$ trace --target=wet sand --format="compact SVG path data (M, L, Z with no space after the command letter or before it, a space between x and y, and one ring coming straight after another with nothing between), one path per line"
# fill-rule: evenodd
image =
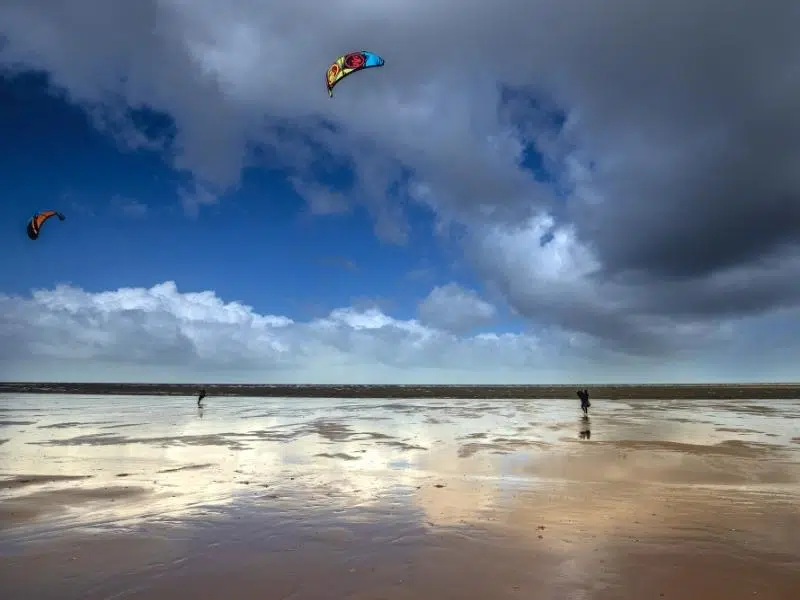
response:
M677 598L790 600L800 588L800 446L797 442L800 401L753 399L731 402L678 400L596 401L589 420L581 419L577 400L444 400L211 398L198 410L193 397L44 395L10 394L0 396L3 443L0 447L0 577L5 597L30 599L185 598L364 599L475 598L612 599Z

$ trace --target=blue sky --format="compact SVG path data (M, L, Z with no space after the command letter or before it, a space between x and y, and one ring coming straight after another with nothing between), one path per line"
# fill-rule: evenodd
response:
M796 173L796 66L789 58L798 43L791 16L780 11L720 15L710 6L696 6L665 20L631 9L630 3L577 12L571 4L501 0L504 6L448 0L365 5L355 0L332 0L324 12L305 0L276 4L231 0L222 14L216 0L67 3L9 0L0 5L0 226L0 379L423 382L529 382L782 380L796 378L800 316L800 195ZM337 55L355 48L370 49L385 58L385 66L348 77L329 100L322 75ZM62 210L66 222L49 222L35 243L25 237L25 223L35 210ZM756 55L730 40L755 39L748 28L768 21L771 33ZM720 28L702 33L684 14L713 20Z
M260 311L309 317L358 302L384 303L402 318L414 317L416 303L427 294L435 278L457 278L456 257L435 243L432 214L420 208L410 213L412 237L403 247L376 238L369 215L360 207L343 214L315 216L288 183L286 172L252 167L245 172L240 187L227 193L223 202L187 217L180 202L180 186L187 178L172 170L156 151L121 149L114 139L96 130L83 109L69 104L48 88L44 77L24 76L0 81L1 105L0 126L6 134L0 141L5 168L2 173L2 221L10 231L4 237L3 254L13 258L0 275L0 289L15 294L64 282L95 292L120 287L146 287L171 279L187 290L215 289L224 298L236 298ZM60 209L69 219L62 225L52 221L35 245L26 238L23 225L35 210ZM334 188L345 176L327 178Z
M412 321L418 318L419 305L439 283L471 290L481 288L480 280L459 254L459 240L450 233L436 231L435 212L424 206L405 205L409 236L402 244L380 238L368 210L359 204L333 214L317 214L289 183L290 171L265 165L242 168L240 183L224 191L216 203L192 211L182 201L192 182L192 173L174 169L159 149L127 147L95 125L90 108L76 104L41 73L29 72L0 79L0 128L9 133L0 140L4 162L0 214L5 230L1 252L10 259L0 274L0 290L10 296L24 296L32 291L67 286L92 294L125 288L149 289L164 282L174 282L181 293L212 290L217 297L249 306L255 314L278 315L299 321L314 321L337 309L376 310L391 314L393 319ZM351 169L324 165L327 155L320 152L319 182L334 192L346 192L353 180ZM56 209L66 214L66 222L49 221L36 243L28 240L23 227L34 211ZM495 310L490 324L461 330L505 332L521 329L518 319ZM169 118L149 111L137 111L136 126L151 131L162 131Z

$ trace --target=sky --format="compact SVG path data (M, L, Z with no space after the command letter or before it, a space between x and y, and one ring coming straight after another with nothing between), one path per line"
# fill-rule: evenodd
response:
M444 0L288 2L245 0L6 0L0 7L0 380L328 383L525 383L793 381L800 365L800 61L800 4L789 0L679 0L660 4L623 0L589 3L576 0ZM329 100L322 78L338 55L361 48L376 52L387 64L346 78ZM66 221L49 220L35 243L24 235L27 218L45 208L62 211Z

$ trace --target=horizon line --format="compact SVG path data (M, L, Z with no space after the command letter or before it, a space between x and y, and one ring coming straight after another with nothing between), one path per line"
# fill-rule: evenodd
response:
M87 386L110 385L139 386L206 386L229 387L411 387L449 387L453 388L474 387L495 387L499 388L518 387L582 387L700 387L727 386L750 387L800 387L800 381L761 381L739 382L664 382L630 383L617 382L595 383L588 382L572 383L511 383L507 384L487 383L329 383L246 383L224 382L146 382L124 381L0 381L0 386L13 386L28 385L33 386L56 385L72 386L81 385Z

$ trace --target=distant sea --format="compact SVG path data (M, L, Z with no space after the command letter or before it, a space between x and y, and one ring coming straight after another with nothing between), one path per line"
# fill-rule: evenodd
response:
M664 384L642 385L609 384L595 385L584 383L572 385L412 385L277 384L262 385L248 384L209 384L195 383L173 384L149 383L70 383L48 382L0 382L0 393L72 394L89 395L196 395L201 388L206 390L208 396L324 398L440 398L470 399L474 398L545 399L574 399L576 390L585 387L590 390L591 398L616 400L637 399L800 399L800 383L728 384Z

